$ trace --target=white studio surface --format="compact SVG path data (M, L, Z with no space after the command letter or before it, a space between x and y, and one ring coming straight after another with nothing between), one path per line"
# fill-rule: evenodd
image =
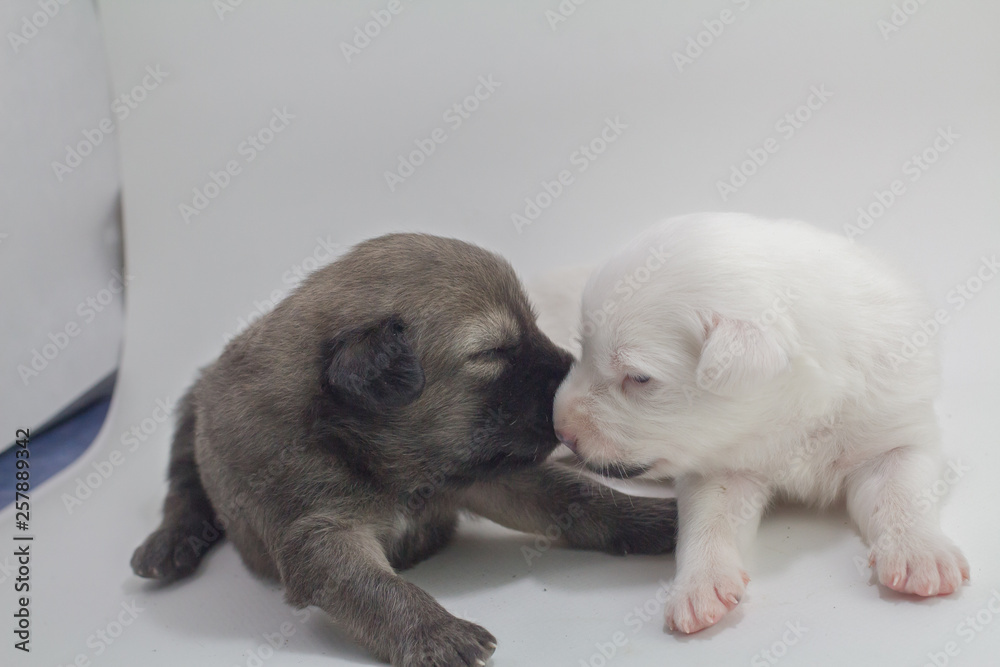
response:
M316 612L304 621L283 603L278 585L253 579L228 543L211 553L193 579L161 589L137 578L128 569L132 551L159 520L171 428L157 402L172 404L233 332L293 286L298 274L361 239L399 229L458 236L505 254L526 278L556 266L598 261L632 234L662 217L691 211L728 209L804 219L841 233L869 208L856 242L875 247L907 269L949 319L939 332L946 372L939 410L947 456L960 471L941 483L943 529L962 547L972 566L972 582L948 599L910 600L877 587L862 566L868 552L843 512L780 508L764 520L749 570L753 580L741 607L713 628L688 638L664 633L657 589L673 577L673 557L614 557L554 548L527 559L535 540L480 521L465 524L452 547L405 574L453 612L487 627L499 640L495 666L606 665L994 665L1000 654L1000 549L997 435L1000 430L1000 284L989 265L1000 249L1000 50L995 37L1000 5L965 0L943 3L871 1L782 3L746 0L697 3L417 2L363 2L100 2L116 94L131 87L149 65L169 74L120 129L127 268L130 274L123 359L112 407L99 439L79 461L32 495L32 651L29 658L5 645L3 664L188 666L377 664ZM433 136L446 139L391 191L384 174ZM374 16L390 20L348 59L343 49ZM540 213L518 231L511 214L528 215L526 197L539 202ZM602 135L611 142L592 161L578 151ZM732 172L756 156L760 164L741 182ZM465 118L446 111L479 92ZM0 514L5 533L15 522L10 508ZM0 603L9 622L13 593ZM718 181L733 185L723 200ZM261 150L244 142L260 134ZM691 63L674 57L690 48Z

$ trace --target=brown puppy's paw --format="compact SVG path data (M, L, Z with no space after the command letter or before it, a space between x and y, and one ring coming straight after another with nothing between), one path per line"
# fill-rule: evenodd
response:
M186 528L173 527L158 529L148 536L144 542L135 551L131 560L131 566L134 573L141 577L162 580L173 580L185 577L195 570L205 551L197 546L200 542L197 538L197 534Z
M677 528L677 507L676 498L650 498L633 496L623 503L625 510L615 526L613 538L605 550L616 555L641 554L660 554L675 551Z
M402 654L399 660L393 662L399 667L484 667L497 646L496 640L491 633L474 623L453 617L449 617L439 622L418 627L409 637L404 638L401 646Z

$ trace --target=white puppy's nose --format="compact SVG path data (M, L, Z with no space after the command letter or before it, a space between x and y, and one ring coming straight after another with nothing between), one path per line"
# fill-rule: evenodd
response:
M579 432L580 432L578 399L573 387L569 384L573 374L571 369L570 374L559 388L554 398L553 407L553 425L557 439L569 449L579 456L578 443Z
M577 445L575 437L564 430L556 430L556 435L558 440L576 454L577 453Z

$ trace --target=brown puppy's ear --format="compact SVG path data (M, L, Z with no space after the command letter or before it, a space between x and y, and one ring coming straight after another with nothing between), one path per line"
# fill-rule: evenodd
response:
M356 407L371 410L401 407L418 399L424 387L425 377L420 362L407 337L405 323L397 316L391 316L375 323L344 332L328 342L324 355L324 385L334 395Z

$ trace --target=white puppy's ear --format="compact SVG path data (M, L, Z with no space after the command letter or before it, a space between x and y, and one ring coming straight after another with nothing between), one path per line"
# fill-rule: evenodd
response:
M697 383L700 388L722 396L733 395L772 379L789 366L788 352L782 347L773 330L764 329L751 321L728 318L713 314L705 319L705 338L696 372Z

